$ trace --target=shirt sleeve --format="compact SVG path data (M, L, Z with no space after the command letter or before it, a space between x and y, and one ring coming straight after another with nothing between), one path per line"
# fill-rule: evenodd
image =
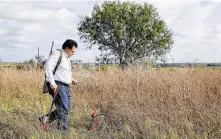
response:
M44 67L45 72L46 76L46 81L50 83L51 85L55 85L56 84L54 80L53 73L54 70L60 55L60 52L57 50L51 54L45 64Z

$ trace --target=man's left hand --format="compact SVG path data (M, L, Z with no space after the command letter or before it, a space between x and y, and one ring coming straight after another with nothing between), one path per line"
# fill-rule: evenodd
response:
M74 79L72 79L72 84L74 85L78 84L78 81Z

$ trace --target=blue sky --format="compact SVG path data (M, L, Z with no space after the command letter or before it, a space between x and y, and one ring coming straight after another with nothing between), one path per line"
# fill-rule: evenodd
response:
M55 41L54 49L59 49L64 41L68 38L71 38L75 40L79 43L79 47L75 55L70 59L74 60L79 59L84 61L82 62L93 62L100 52L95 49L91 50L85 50L87 45L78 37L77 26L80 20L80 16L90 15L94 5L96 4L100 4L104 1L78 1L48 1L46 2L42 1L34 2L30 1L26 2L12 1L0 2L0 60L7 62L21 62L34 57L37 53L38 45L40 48L40 54L45 56L47 58L50 50L51 42ZM140 0L139 3L146 2L155 6L161 18L165 21L167 25L172 31L174 35L173 37L175 42L171 51L167 56L168 62L221 62L221 20L220 16L221 12L221 0L161 0Z

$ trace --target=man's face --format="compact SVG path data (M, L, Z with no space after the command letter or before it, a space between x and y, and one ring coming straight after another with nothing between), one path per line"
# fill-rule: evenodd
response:
M65 47L65 51L68 55L68 57L72 57L70 56L74 55L76 49L77 48L73 45L72 49L66 48Z

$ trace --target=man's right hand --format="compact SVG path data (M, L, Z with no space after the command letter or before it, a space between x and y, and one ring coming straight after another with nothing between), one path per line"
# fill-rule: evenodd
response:
M57 85L56 84L52 85L51 83L51 86L50 86L52 90L53 90L55 95L57 95L58 91Z

